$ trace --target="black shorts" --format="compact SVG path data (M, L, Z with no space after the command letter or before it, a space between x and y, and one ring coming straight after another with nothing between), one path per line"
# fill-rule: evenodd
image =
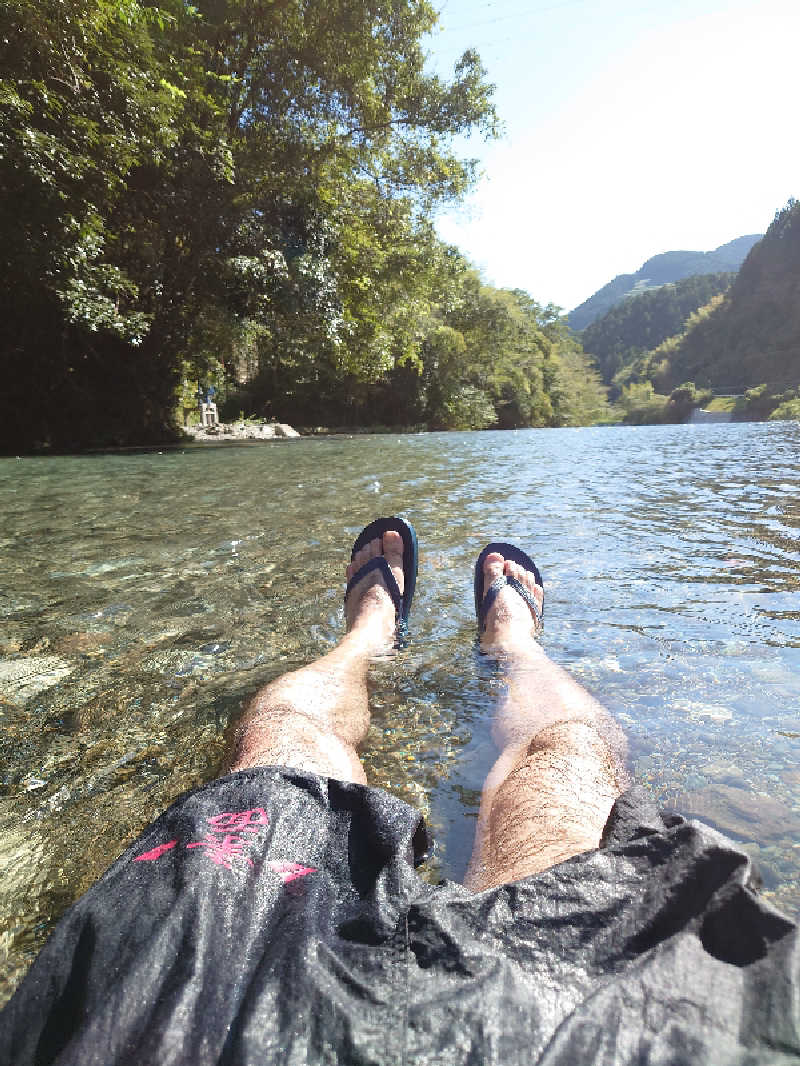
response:
M222 1064L527 1064L796 1062L800 1053L797 928L753 892L749 858L716 832L677 817L661 818L642 790L633 788L616 802L601 847L524 880L476 895L453 883L429 885L414 872L428 842L419 813L383 791L279 768L261 768L235 773L184 795L133 844L61 921L0 1019L0 1062L14 1066L51 1064L156 1066Z

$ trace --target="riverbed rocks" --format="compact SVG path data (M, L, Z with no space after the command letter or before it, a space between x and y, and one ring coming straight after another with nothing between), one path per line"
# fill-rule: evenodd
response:
M113 639L112 634L107 632L97 632L79 631L60 637L55 641L54 650L62 655L94 658L102 656Z
M23 705L37 695L56 685L73 671L73 665L64 658L54 655L43 655L0 661L0 697L19 705Z
M729 835L743 841L774 841L800 834L800 816L785 803L767 796L727 784L714 783L697 790L681 793L675 799L674 807L684 816L701 820Z

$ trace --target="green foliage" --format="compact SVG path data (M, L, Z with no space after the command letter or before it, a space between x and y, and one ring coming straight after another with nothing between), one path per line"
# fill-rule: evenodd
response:
M673 251L659 254L646 261L636 273L618 276L602 288L568 315L568 323L574 330L583 330L622 302L683 279L703 275L733 272L738 270L751 248L759 239L760 235L751 235L737 238L711 252Z
M80 442L90 394L101 409L127 358L118 433L99 417L88 432L112 441L168 434L182 363L189 359L200 373L211 358L233 370L244 342L280 383L285 358L292 376L323 383L331 376L373 379L414 348L415 240L430 241L428 216L435 203L459 196L472 180L473 164L452 150L453 138L476 128L491 136L497 125L478 55L467 51L449 81L425 73L421 39L437 20L428 2L380 0L366 7L347 0L253 5L242 0L184 6L169 0L158 8L129 0L12 0L0 11L0 259L3 271L4 363L18 370L12 395L16 423L3 426L13 438L54 445Z
M619 403L625 411L624 421L628 424L650 424L681 423L686 421L694 408L703 406L711 400L711 392L698 390L693 382L687 382L672 391L668 397L656 393L652 383L648 382L632 383L623 387Z
M203 0L195 6L128 0L12 0L0 12L0 249L4 379L11 382L3 428L12 446L68 446L165 440L193 404L195 385L216 383L222 410L309 424L426 424L448 428L577 424L608 416L604 389L579 345L552 308L541 308L525 293L487 287L460 254L437 239L431 218L436 205L460 197L474 179L474 164L456 151L457 138L474 130L494 137L498 123L478 55L467 50L449 80L426 73L422 41L438 17L429 0L284 0L278 5Z
M707 385L744 390L766 380L777 391L800 383L800 306L796 297L800 280L800 204L792 200L776 216L763 239L750 252L725 299L704 319L692 323L669 358L669 378L674 382L688 375Z
M467 387L477 391L493 405L493 421L501 428L586 424L609 416L605 393L576 340L552 306L543 308L521 290L498 290L485 285L465 265L460 288L453 291L448 303L435 308L445 327L436 326L422 344L423 383L428 420L434 425L447 426L443 411L448 409L451 397Z
M769 415L769 420L800 420L800 394L794 398L780 403Z
M797 413L800 402L800 387L786 389L765 384L761 384L745 391L737 400L733 412L734 420L771 420L792 419L798 417Z
M451 392L443 405L441 423L443 428L459 430L473 430L486 428L494 423L497 417L494 406L487 392L471 385L464 385Z
M700 396L685 396L680 382L690 378L706 390L743 393L731 412L736 419L763 419L792 414L800 379L800 312L796 296L800 282L800 205L792 200L777 214L765 237L752 248L727 292L721 290L687 316L680 329L653 346L645 346L653 340L643 313L649 301L655 301L664 290L630 300L583 332L585 349L598 357L606 374L613 372L611 397L631 385L649 383L661 393L671 393L672 399L663 410L650 409L648 417L659 420L670 419L706 401ZM642 331L639 335L633 327L637 317ZM641 412L633 417L629 409L625 417L645 418ZM700 280L707 284L715 279L691 279L690 283Z
M691 277L627 299L588 326L580 337L586 352L595 358L604 380L609 383L619 376L619 383L649 376L644 355L685 330L688 319L711 300L728 289L733 279L733 274L705 274Z

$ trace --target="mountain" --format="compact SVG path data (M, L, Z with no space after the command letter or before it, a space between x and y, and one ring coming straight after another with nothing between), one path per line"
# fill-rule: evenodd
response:
M790 200L786 207L778 211L764 238L751 249L728 293L718 306L689 330L670 354L666 385L689 381L722 389L742 390L765 384L778 390L800 384L800 202Z
M753 246L762 236L757 234L738 237L710 252L686 251L670 251L656 255L647 260L636 273L619 275L567 315L567 323L575 330L583 330L591 323L626 298L692 276L737 271Z
M714 298L728 290L735 277L733 272L696 275L631 296L616 305L589 325L581 334L581 340L585 353L594 359L605 383L609 385L620 370L631 365L639 356L684 331L689 317Z

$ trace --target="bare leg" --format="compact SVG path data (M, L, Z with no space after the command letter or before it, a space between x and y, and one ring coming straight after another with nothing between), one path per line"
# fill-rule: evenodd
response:
M597 847L612 804L626 785L619 753L625 748L622 733L605 710L561 668L549 660L534 637L534 622L530 609L516 592L507 587L501 591L489 613L481 648L500 659L507 687L493 724L493 737L501 753L485 782L480 806L475 845L465 882L472 890L481 890L537 873L576 854ZM484 566L485 588L502 573L518 578L541 603L542 593L531 574L495 552L486 557Z
M251 701L236 729L227 766L228 772L261 765L285 765L340 779L366 783L366 777L356 751L366 734L369 723L366 678L370 657L392 645L395 626L395 608L380 575L373 571L350 593L345 610L349 630L339 645L331 652L310 665L279 678L262 688ZM347 569L347 578L371 558L381 554L385 555L402 592L403 586L403 540L397 532L390 530L361 549Z

